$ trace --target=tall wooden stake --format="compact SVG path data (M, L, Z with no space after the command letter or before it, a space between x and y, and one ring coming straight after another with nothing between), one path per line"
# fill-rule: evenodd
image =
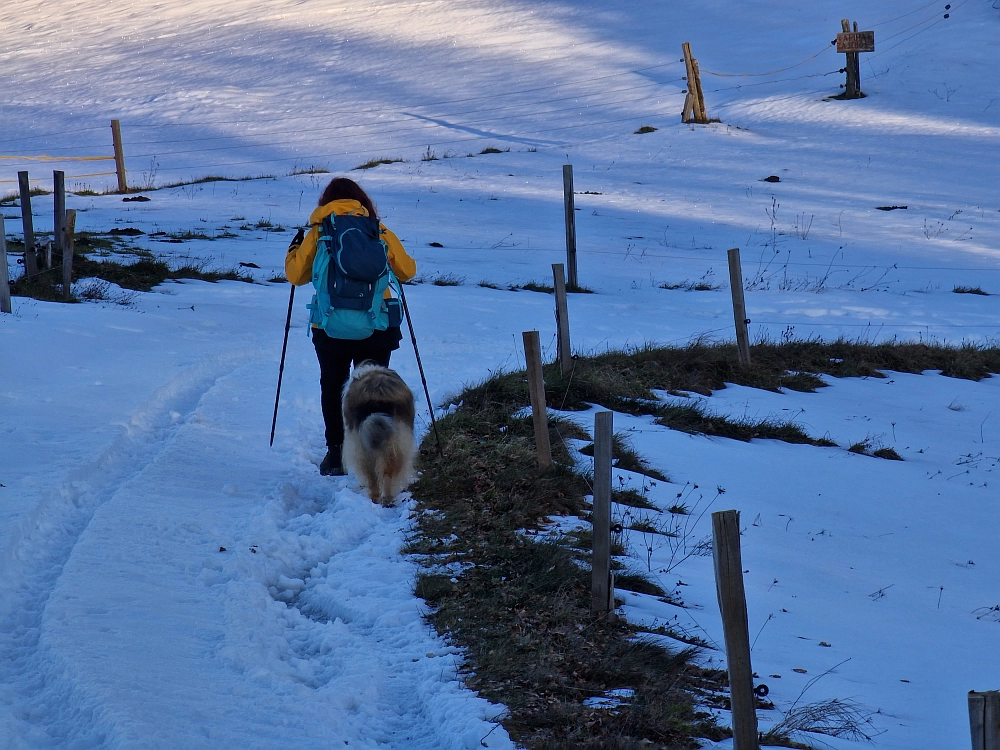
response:
M538 331L527 331L522 333L532 409L533 423L539 468L544 471L548 469L552 463L551 452L547 422L547 412L539 335Z
M565 376L571 372L573 364L570 343L570 337L566 288L563 264L552 264L556 310L557 334L557 349L561 375Z
M63 240L63 296L65 301L69 301L72 296L72 272L73 258L75 246L75 232L76 210L70 209L65 212L65 236Z
M3 222L2 213L0 213L0 313L12 313L9 271L7 258L5 232L3 230Z
M972 750L1000 750L1000 692L994 690L982 692L969 691L968 700L972 746Z
M855 52L845 52L846 62L846 82L844 98L849 99L859 98L863 95L860 88L860 82L859 53ZM843 32L851 32L851 25L849 19L846 18L841 20ZM857 25L855 21L854 30L857 31Z
M579 288L577 268L577 245L575 215L575 203L573 169L572 164L567 164L563 166L564 204L565 221L568 285L571 290L575 290Z
M24 261L25 265L25 274L29 276L35 275L38 271L33 228L33 219L31 211L31 200L29 182L29 172L19 170L18 175L22 221L25 249Z
M687 87L687 93L682 114L682 121L686 123L693 122L701 124L706 124L708 120L700 78L700 72L697 61L692 55L690 43L684 42L682 47L686 69Z
M65 176L63 171L53 171L53 235L51 249L62 257L64 248L65 236ZM51 255L49 256L48 267L52 267Z
M592 582L592 612L598 614L613 611L613 591L611 587L610 553L611 537L610 530L611 512L613 411L602 411L595 414L594 435L594 460L593 509L592 519L593 527Z
M749 321L746 312L739 248L728 249L728 259L735 325L739 359L741 364L746 367L750 365L750 356L748 326Z
M739 513L735 510L713 512L713 552L718 599L723 621L730 690L734 744L734 750L759 750L747 615L740 544Z
M124 193L128 192L125 166L125 162L121 132L120 121L114 118L111 123L118 184L118 193Z

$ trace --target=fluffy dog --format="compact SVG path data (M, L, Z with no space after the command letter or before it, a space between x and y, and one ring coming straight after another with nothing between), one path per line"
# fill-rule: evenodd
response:
M373 501L388 507L395 504L397 495L403 490L412 477L415 448L413 431L415 411L413 393L396 372L378 365L366 363L356 368L345 386L342 399L342 411L345 428L345 438L343 446L343 461L346 468L354 475Z

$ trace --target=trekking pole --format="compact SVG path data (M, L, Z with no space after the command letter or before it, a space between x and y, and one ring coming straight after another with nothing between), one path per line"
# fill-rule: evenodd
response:
M290 292L283 344L280 362L275 402L271 428L269 445L273 447L273 442L275 434L276 423L280 393L288 339L292 312L295 288L293 283Z
M437 427L433 408L419 352L410 314L403 289L403 285L401 283L399 287L401 304L407 321L408 328L416 359L427 403L433 430L435 437L437 450L440 457L443 458L443 450Z

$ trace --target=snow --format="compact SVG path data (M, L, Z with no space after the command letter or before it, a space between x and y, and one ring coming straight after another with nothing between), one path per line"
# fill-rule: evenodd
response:
M596 294L570 296L571 331L577 351L732 335L725 249L741 247L752 336L995 342L1000 331L999 105L994 94L999 14L985 1L919 6L904 2L778 5L761 2L609 7L595 2L257 2L77 2L64 14L37 0L13 0L0 9L0 155L107 156L110 118L121 118L131 185L214 175L269 178L151 190L149 203L124 203L116 195L68 196L80 231L141 228L136 244L180 262L192 258L219 267L255 262L257 284L169 282L125 305L60 305L15 298L15 315L0 317L0 654L9 667L0 680L0 745L7 747L450 747L513 746L495 720L502 710L465 690L455 674L462 658L420 620L424 605L412 595L414 564L401 556L411 505L387 511L315 470L323 452L316 363L305 331L304 290L297 299L274 450L266 447L288 287L266 281L279 273L290 232L254 226L264 220L288 230L304 222L328 174L288 174L312 166L341 172L376 157L408 159L350 175L361 180L430 280L450 274L464 284L406 288L433 402L445 407L464 385L523 362L519 332L538 328L548 357L554 350L551 296L478 287L549 281L552 263L564 262L561 164L575 165L580 281ZM754 665L779 709L789 707L809 680L836 665L802 699L851 698L871 709L876 748L966 747L965 691L994 688L996 622L981 614L996 602L996 380L969 382L931 373L836 381L814 394L763 392L731 386L705 400L707 408L735 416L792 418L814 436L830 435L838 449L691 437L616 413L641 453L673 479L647 490L663 509L697 483L707 505L741 510ZM694 555L662 578L689 606L683 609L619 591L635 621L677 621L709 642L721 642L710 560ZM863 101L833 102L844 58L825 48L845 15L876 31L877 52L862 56ZM111 163L2 160L0 194L15 189L18 168L43 181L49 167L66 170L70 189L112 185ZM680 125L683 40L700 60L709 113L723 122L698 128ZM844 449L869 436L899 451L903 463L850 454ZM415 360L406 342L392 359L427 412ZM51 231L51 198L34 201L36 230ZM156 231L204 233L217 239L168 244ZM795 65L823 49L814 60L771 77L715 77L707 73L759 73ZM709 292L658 287L702 279L720 288ZM5 231L19 234L18 210L5 207ZM951 293L954 286L982 287L990 296ZM666 567L661 546L648 567ZM706 514L691 539L707 534Z

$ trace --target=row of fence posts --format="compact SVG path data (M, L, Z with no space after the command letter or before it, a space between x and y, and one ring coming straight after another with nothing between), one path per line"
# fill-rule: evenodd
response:
M46 269L52 269L53 253L59 254L62 260L62 290L64 300L70 300L72 293L72 267L73 263L76 211L65 207L65 176L63 171L53 171L53 218L54 228L52 241L45 245L44 265ZM28 171L18 172L22 225L24 240L24 274L29 277L39 274L39 263L34 232ZM0 312L11 313L10 278L7 257L5 231L0 222L0 291Z
M740 513L735 509L712 512L713 560L718 601L723 624L735 750L759 750L759 737L756 713L756 692L754 686L740 540ZM613 411L598 411L594 420L594 459L592 524L593 528L591 610L598 616L613 617L615 609L613 572L611 565L611 524ZM539 470L546 471L552 464L539 331L522 332ZM972 691L968 697L973 750L1000 750L1000 691L976 692ZM749 333L739 248L728 250L731 293L738 354L741 366L750 367ZM556 359L563 377L571 375L574 367L571 351L564 265L553 264L557 350ZM572 225L573 202L566 198L567 256L575 258L575 229ZM564 167L564 182L572 192L572 166Z
M53 251L62 256L62 284L63 300L71 300L72 269L74 246L76 211L65 207L65 172L53 170L54 221L53 240L45 245L45 268L51 270ZM28 171L18 171L18 183L24 243L24 275L30 277L39 273L31 206L30 180ZM5 231L2 218L0 218L0 290L0 313L12 313L9 269L7 263ZM119 194L128 192L126 168L120 120L115 119L110 121Z

